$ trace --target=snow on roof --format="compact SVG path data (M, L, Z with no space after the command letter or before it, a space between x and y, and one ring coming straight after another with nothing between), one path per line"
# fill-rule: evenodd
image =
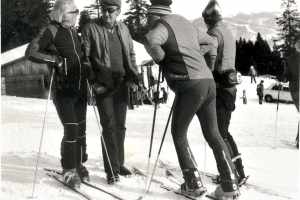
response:
M1 54L1 67L3 67L7 65L8 64L23 58L24 57L25 59L25 52L27 47L29 43L26 44L21 46L13 49Z

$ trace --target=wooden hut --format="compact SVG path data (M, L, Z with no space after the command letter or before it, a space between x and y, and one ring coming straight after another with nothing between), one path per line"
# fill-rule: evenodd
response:
M49 79L50 73L48 68L46 64L42 64L34 63L30 61L25 58L25 51L28 45L29 44L24 45L1 54L1 95L6 95L23 97L42 98L47 97L47 93L49 85Z

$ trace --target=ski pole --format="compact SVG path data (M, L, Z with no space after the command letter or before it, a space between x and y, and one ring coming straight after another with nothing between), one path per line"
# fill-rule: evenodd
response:
M277 104L277 109L276 116L275 131L274 144L274 148L276 148L276 143L275 145L276 141L277 129L278 113L279 104L280 90L281 90L280 85L281 87L280 81L279 83L278 97Z
M155 171L157 164L161 151L164 141L165 137L168 127L171 116L173 111L174 103L175 100L174 99L170 112L167 122L164 132L161 143L159 149L158 153L154 167L151 177L148 188L146 192L148 193L150 188L154 173L155 173Z
M100 134L100 140L102 139L103 146L105 150L106 155L108 160L109 166L113 176L114 182L116 181L115 178L114 171L113 173L112 167L109 156L107 150L104 138L102 132L101 128L100 121L98 118L98 117L95 107L95 97L93 95L92 90L89 89L90 87L87 79L88 89L89 93L90 91L91 100L93 108L96 118L97 123L99 128Z
M51 90L53 81L53 78L55 70L54 67L52 71L52 75L51 77L49 91L46 107L43 123L41 138L39 148L38 156L36 166L34 180L32 195L32 199L33 198L35 186L36 180L37 171L39 164L40 153L42 145L42 143L44 132L45 121L46 119L48 106L51 94Z
M147 172L146 176L145 189L144 195L145 195L147 191L147 187L148 179L149 169L151 154L152 146L154 131L156 115L158 100L159 100L158 98L155 102L155 106L153 119L152 128L150 144L149 154L148 161ZM159 94L159 86L161 73L161 69L159 66L159 71L157 87L157 91ZM158 93L158 97L159 99L159 95Z

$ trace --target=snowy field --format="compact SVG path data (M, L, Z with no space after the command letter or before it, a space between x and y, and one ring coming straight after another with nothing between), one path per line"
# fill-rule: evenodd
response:
M260 187L260 189L244 186L240 188L241 192L240 200L268 200L300 199L299 192L299 151L292 145L287 145L283 141L294 142L297 131L297 113L294 104L284 102L279 104L279 108L277 113L277 103L267 103L263 100L263 105L259 105L256 93L256 84L250 84L250 77L243 77L243 82L238 87L236 109L233 113L230 128L230 132L236 141L241 152L246 175L251 175L247 183ZM1 200L18 200L32 198L32 193L37 155L41 139L42 127L47 100L14 97L8 96L1 96ZM41 200L54 199L84 199L66 187L47 176L43 168L47 167L60 169L60 146L63 130L52 101L49 104L42 144L40 161L33 198ZM91 182L109 191L120 195L125 199L131 200L136 199L142 194L145 186L145 180L137 175L130 178L121 178L121 182L114 186L107 186L103 166L100 143L99 132L93 107L89 105L87 115L87 150L90 158L85 165L90 172ZM144 105L127 112L127 134L125 144L125 165L130 168L134 165L146 173L147 168L154 106ZM189 128L188 136L192 150L197 161L199 170L217 174L216 164L211 150L205 142L201 132L199 123L195 117ZM167 104L161 106L157 111L157 115L150 167L151 173L153 168L174 95L170 93L170 99ZM175 151L169 129L160 155L162 159L179 168ZM150 191L144 199L154 199L161 200L185 198L163 189L156 183L152 183ZM93 199L109 200L114 198L94 189L82 187ZM165 178L164 169L157 167L154 178L159 180L173 187L178 187ZM202 178L209 190L213 190L216 186L207 178ZM246 88L248 103L243 105L242 92ZM265 88L275 80L265 78ZM276 141L275 136L276 116L278 115ZM258 78L257 83L262 79Z

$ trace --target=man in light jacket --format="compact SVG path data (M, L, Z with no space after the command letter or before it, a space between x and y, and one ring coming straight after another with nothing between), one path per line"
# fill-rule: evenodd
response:
M100 4L102 12L102 17L87 24L82 31L82 38L87 62L90 66L88 79L90 84L95 92L96 103L100 117L100 122L103 129L103 136L105 144L102 145L102 151L104 163L104 168L107 175L107 183L113 185L115 181L119 181L119 174L127 177L131 176L131 172L124 166L124 144L126 128L125 126L127 107L127 103L128 87L133 87L134 83L138 85L138 73L132 39L128 29L123 23L116 21L120 13L121 5L121 0L100 0ZM107 148L107 158L105 147Z

